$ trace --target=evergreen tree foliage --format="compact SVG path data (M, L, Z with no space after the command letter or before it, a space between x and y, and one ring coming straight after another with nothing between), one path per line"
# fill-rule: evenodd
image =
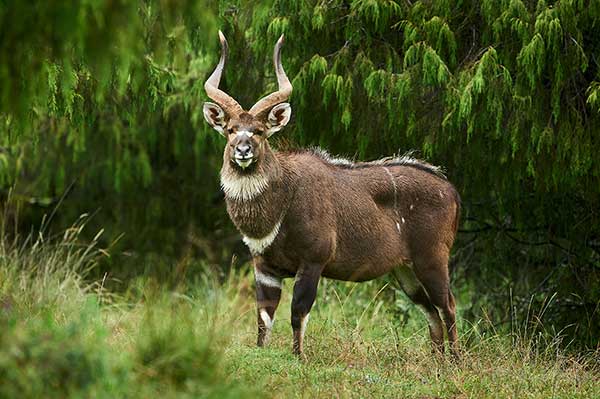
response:
M218 58L216 29L223 29L232 48L222 87L247 107L277 86L269 54L278 36L285 33L284 64L294 86L292 124L275 138L277 147L320 145L333 153L366 160L414 149L431 162L443 165L464 199L463 223L455 259L455 277L472 285L475 300L496 306L498 322L526 309L528 301L553 308L545 313L549 324L593 346L600 330L600 167L598 129L600 125L600 1L455 0L423 1L364 0L186 1L146 0L139 2L92 0L81 2L0 2L0 189L15 186L14 198L30 204L24 211L30 220L38 220L64 197L54 223L68 223L82 212L99 212L94 222L107 229L106 243L125 232L120 248L139 255L157 253L179 258L193 252L223 266L228 263L236 238L219 196L218 178L223 142L202 120L203 82ZM545 302L557 291L552 303Z

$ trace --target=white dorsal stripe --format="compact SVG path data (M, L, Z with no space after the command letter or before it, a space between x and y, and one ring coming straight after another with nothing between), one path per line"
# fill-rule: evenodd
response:
M282 283L280 278L262 273L262 272L255 268L255 279L257 284L261 284L262 285L274 288L278 288L281 289Z
M386 158L365 162L355 162L345 158L332 156L326 151L318 147L309 148L309 151L331 165L341 166L349 169L367 166L400 166L404 165L421 167L442 178L446 178L442 169L442 168L432 165L422 160L412 157L413 152L411 151L401 156L386 157Z
M243 236L243 241L248 247L250 251L253 256L259 255L263 253L265 249L266 249L272 244L279 232L280 226L281 228L282 218L276 224L272 230L265 236L261 238L254 238Z
M267 178L260 174L254 174L246 176L237 176L229 173L225 174L221 173L221 186L227 198L237 200L245 201L250 200L261 194L267 187L269 182Z

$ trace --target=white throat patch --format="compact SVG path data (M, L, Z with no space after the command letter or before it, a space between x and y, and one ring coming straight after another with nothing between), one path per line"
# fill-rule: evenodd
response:
M227 198L242 201L247 201L252 199L261 194L268 187L268 179L264 176L256 174L245 176L236 176L229 174L225 174L221 173L221 186Z
M266 249L272 244L279 232L280 227L282 222L282 217L276 224L272 230L272 231L262 238L254 238L243 236L243 241L247 246L253 256L259 255L263 253L265 249Z

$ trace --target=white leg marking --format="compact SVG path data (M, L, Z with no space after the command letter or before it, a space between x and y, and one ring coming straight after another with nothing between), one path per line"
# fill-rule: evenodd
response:
M267 331L270 331L272 328L274 321L274 319L271 319L266 309L260 309L260 316L264 324Z
M255 279L257 284L260 284L269 287L277 288L281 289L282 283L281 279L277 277L271 276L263 273L259 270L255 268Z
M307 314L302 318L301 323L301 337L305 337L304 336L306 330L307 324L309 320L310 314Z
M266 345L269 342L271 331L274 323L274 319L275 318L271 319L266 309L260 309L260 316L264 324L264 339L263 343Z

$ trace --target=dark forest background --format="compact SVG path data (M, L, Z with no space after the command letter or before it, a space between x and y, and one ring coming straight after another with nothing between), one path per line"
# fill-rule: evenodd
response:
M565 336L565 342L577 348L597 348L600 330L600 0L537 1L505 0L394 1L390 0L320 1L187 1L161 0L13 1L0 1L0 196L2 235L16 236L39 230L59 234L86 214L88 239L98 238L107 255L93 274L106 277L106 285L118 290L140 275L151 276L166 285L212 270L226 275L230 267L244 267L249 255L228 219L218 181L224 140L207 126L202 116L203 84L219 56L217 30L222 29L230 43L230 55L222 86L246 108L276 87L271 58L274 42L284 32L283 64L294 85L292 122L273 139L275 148L321 146L330 152L359 160L370 160L415 149L418 156L444 168L464 199L459 238L452 257L452 276L459 298L460 316L474 323L484 317L498 328L509 328L518 321L535 321L535 329Z

